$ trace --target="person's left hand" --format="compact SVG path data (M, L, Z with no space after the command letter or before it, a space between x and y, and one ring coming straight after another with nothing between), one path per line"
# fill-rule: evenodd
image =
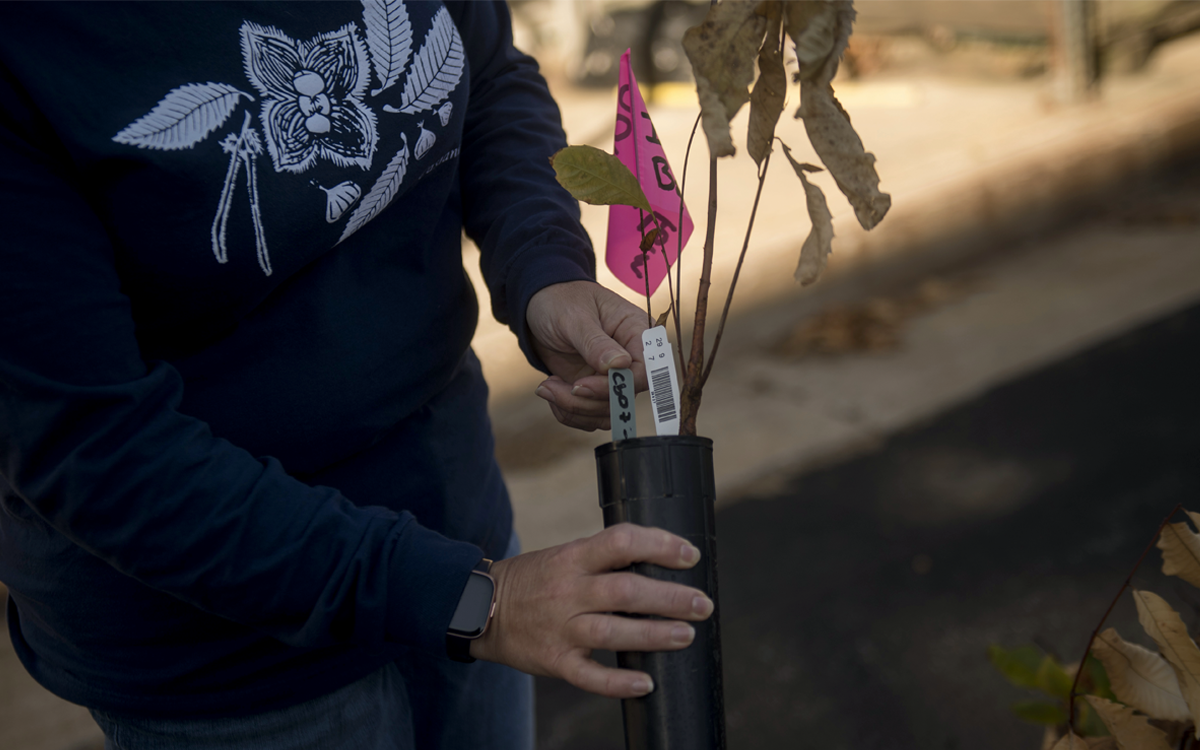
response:
M634 371L636 392L647 390L647 383L642 352L641 335L647 327L646 312L613 292L591 281L572 281L548 286L536 293L527 305L526 320L534 350L553 375L538 386L536 394L548 401L555 416L562 424L587 431L610 428L607 373L610 368L630 368Z

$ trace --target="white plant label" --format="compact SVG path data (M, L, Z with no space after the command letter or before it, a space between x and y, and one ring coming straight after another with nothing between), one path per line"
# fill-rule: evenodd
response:
M659 326L645 331L642 336L645 365L649 382L657 435L678 435L680 427L678 406L679 400L679 391L675 360L664 326Z
M612 438L613 442L636 437L636 414L634 400L634 377L631 369L610 369L608 374Z

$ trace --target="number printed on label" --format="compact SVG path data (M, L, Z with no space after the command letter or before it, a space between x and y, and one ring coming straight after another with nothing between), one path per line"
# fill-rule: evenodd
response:
M673 354L664 326L659 326L643 332L643 352L649 382L657 435L678 435L680 421L676 406L678 402L678 382Z

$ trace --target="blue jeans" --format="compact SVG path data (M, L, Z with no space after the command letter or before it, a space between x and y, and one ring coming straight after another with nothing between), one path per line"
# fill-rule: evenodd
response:
M533 678L510 668L489 662L462 664L437 656L411 651L407 655L356 682L314 700L288 708L244 717L204 719L146 719L93 710L92 715L105 733L105 750L532 750L534 743L533 706ZM507 556L519 553L519 542L514 531Z

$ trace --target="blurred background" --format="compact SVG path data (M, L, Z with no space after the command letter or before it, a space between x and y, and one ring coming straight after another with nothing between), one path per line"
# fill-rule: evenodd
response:
M1156 0L859 0L856 32L834 85L894 202L891 212L875 231L865 233L825 172L811 177L828 196L837 237L825 277L802 290L791 279L809 225L801 190L791 170L778 163L771 169L718 361L699 412L699 433L715 440L727 717L730 748L1041 748L1043 729L1015 718L1010 704L1038 697L1007 682L988 662L988 646L1032 646L1071 665L1162 520L1176 503L1200 510L1200 27L1200 2ZM675 176L684 176L686 147L699 108L679 38L706 13L707 2L522 0L512 2L519 46L538 58L560 104L570 141L612 150L617 59L627 48ZM555 545L601 529L592 449L610 438L561 428L532 391L541 377L524 362L510 333L484 314L474 343L490 380L498 457L507 476L525 549ZM77 750L102 746L86 712L48 696L25 675L5 641L0 646L0 749ZM616 750L623 747L620 705L550 680L538 680L538 750ZM723 304L756 185L753 161L742 154L721 164L712 309ZM683 255L685 317L694 299L707 190L703 136L694 143L684 193L698 228ZM1154 550L1133 580L1171 600L1194 632L1200 618L1200 593L1162 572ZM793 112L799 97L794 87L777 133L801 161L818 162ZM1127 599L1108 620L1125 638L1146 644ZM599 250L604 246L607 210L584 206L584 221ZM482 298L476 249L464 243L464 261ZM745 146L745 107L734 122L734 143ZM662 289L651 301L655 316L669 305ZM601 282L622 288L601 262ZM643 394L638 421L651 420Z

